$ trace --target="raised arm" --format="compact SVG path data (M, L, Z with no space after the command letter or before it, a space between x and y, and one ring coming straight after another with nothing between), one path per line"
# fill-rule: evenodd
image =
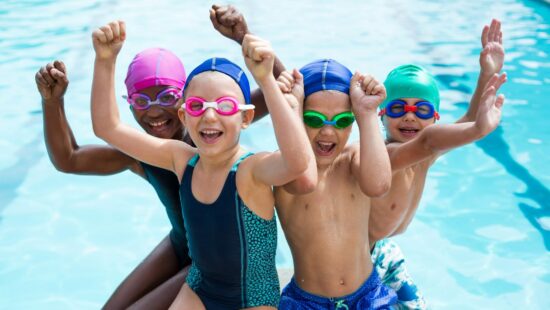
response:
M181 177L185 163L195 150L183 142L170 139L160 139L140 131L120 122L119 112L116 104L114 88L114 78L116 58L122 46L126 36L125 24L121 21L116 21L95 30L92 35L94 48L96 53L91 99L92 121L95 134L113 146L132 157L158 167L173 171Z
M385 194L391 186L391 170L390 163L381 132L378 124L377 109L386 97L386 91L383 84L379 82L370 75L365 76L356 72L353 76L350 83L350 97L352 104L352 108L358 124L360 137L359 149L355 148L352 160L352 171L363 193L370 197L376 197Z
M225 6L213 5L210 11L210 17L213 27L224 36L235 41L241 46L245 35L250 33L245 19L241 12L234 7L230 5ZM255 116L254 121L258 120L267 115L268 111L264 97L260 87L251 92L251 100L255 107ZM281 61L275 56L273 64L273 76L277 79L282 72L286 70Z
M303 122L303 111L304 93L303 76L296 68L291 72L285 71L280 74L277 83L283 93L288 105L290 106L294 114ZM308 167L304 173L300 175L297 179L284 185L284 189L291 194L305 194L313 191L317 184L317 173L316 160L309 161Z
M429 158L435 158L441 153L452 149L475 141L484 137L494 130L499 124L501 116L501 108L504 102L504 95L495 96L500 85L498 77L490 80L485 89L481 97L480 102L475 121L455 124L451 124L431 125L422 130L417 137L403 144L388 144L388 150L390 157L392 170L395 171L405 168Z
M137 161L123 153L109 146L90 145L78 146L67 120L64 109L64 96L69 82L66 68L63 62L57 60L41 68L35 75L36 84L42 99L44 130L45 142L49 157L52 163L57 170L68 173L81 174L91 174L104 175L117 173L129 169L143 176L143 171Z
M314 156L302 123L298 117L287 103L272 73L273 69L274 53L269 43L257 37L250 35L246 35L243 41L242 49L246 64L257 83L263 91L270 114L272 118L275 134L280 151L268 154L260 159L254 167L252 171L254 178L262 183L277 186L281 186L294 180L306 170L311 161L314 161Z
M490 26L485 25L483 29L481 38L482 48L479 59L480 65L480 71L477 83L477 86L472 97L468 110L457 122L458 123L473 121L475 120L480 103L481 97L489 81L494 75L499 73L503 66L505 52L502 42L501 22L499 20L493 19ZM499 76L500 84L506 82L506 74L504 74Z

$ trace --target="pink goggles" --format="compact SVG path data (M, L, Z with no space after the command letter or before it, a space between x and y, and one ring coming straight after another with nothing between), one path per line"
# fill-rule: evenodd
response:
M125 99L136 109L140 110L144 110L149 109L152 105L170 106L174 106L178 101L181 97L181 89L170 87L158 93L154 101L148 96L142 93L136 92L129 97L125 96L122 97Z
M197 117L203 114L209 108L213 108L218 114L226 116L233 115L239 111L255 109L254 105L250 104L240 104L236 98L227 96L221 97L217 99L213 102L209 102L202 98L193 96L186 99L184 104L182 106L186 111L189 115Z

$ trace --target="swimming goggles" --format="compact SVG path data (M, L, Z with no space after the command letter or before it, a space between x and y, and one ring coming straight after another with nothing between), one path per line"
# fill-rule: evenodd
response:
M303 120L306 125L313 128L320 128L326 125L333 126L338 129L342 129L347 127L351 125L355 121L355 117L351 111L347 111L336 115L331 119L333 120L328 120L328 117L321 113L316 111L308 110L303 113Z
M134 108L140 110L144 110L149 109L152 105L170 106L174 106L178 101L181 97L181 90L177 88L170 87L158 93L156 97L156 100L152 101L150 97L145 94L141 93L135 93L130 96L123 96L132 106Z
M386 107L379 112L378 116L387 115L388 117L395 118L401 117L409 112L414 112L416 116L422 119L429 119L433 117L437 120L439 120L439 114L435 109L433 104L427 101L420 101L413 105L408 105L405 101L401 100L393 100L386 105Z
M184 104L182 106L189 115L197 117L201 115L209 108L213 108L218 114L226 116L233 115L237 113L238 111L254 109L254 105L250 104L239 104L238 100L235 98L227 96L221 97L217 99L213 102L209 102L202 98L193 96L186 99Z

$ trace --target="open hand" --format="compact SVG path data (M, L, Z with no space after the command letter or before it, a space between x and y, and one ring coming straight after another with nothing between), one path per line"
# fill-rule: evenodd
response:
M118 54L123 44L126 37L126 29L124 21L113 21L108 24L101 27L93 31L92 36L93 44L96 54L96 58L103 60L114 60Z
M506 75L505 73L501 75L494 74L488 82L482 95L478 112L476 116L475 123L476 128L477 128L483 137L493 131L499 124L501 117L501 109L504 103L504 96L501 94L497 96L496 94L501 85L506 81Z
M277 79L277 83L285 98L290 107L300 115L300 119L302 117L302 113L304 97L304 91L303 76L296 68L292 72L286 71L282 72Z
M49 63L45 66L40 68L36 74L35 79L37 86L38 90L44 101L54 101L59 102L59 100L63 98L69 83L67 76L66 68L63 62L57 60L52 63Z
M481 39L483 48L480 54L480 65L482 73L491 76L496 73L500 72L503 66L505 52L502 43L502 37L501 24L499 20L493 19L490 26L485 25L483 30Z
M266 79L273 75L273 66L275 57L274 52L269 42L253 35L248 34L243 38L242 48L242 52L245 59L245 62L249 70L258 84L261 85Z
M226 6L212 5L212 7L210 10L210 17L213 27L219 32L226 37L235 41L241 45L244 37L248 32L248 28L245 20L243 14L234 7L230 5Z
M350 83L350 95L353 111L357 118L362 112L371 111L376 112L377 108L386 98L386 90L383 84L370 75L363 75L358 72L355 72Z

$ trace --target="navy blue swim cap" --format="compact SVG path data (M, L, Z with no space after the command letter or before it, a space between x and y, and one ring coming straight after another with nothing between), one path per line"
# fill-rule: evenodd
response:
M326 90L335 90L349 95L349 89L352 73L349 69L333 59L322 59L309 63L300 69L304 79L304 82L305 98L315 92Z
M201 73L208 71L214 71L223 73L227 75L233 79L239 86L244 96L245 102L246 104L250 104L250 88L249 81L245 73L239 66L232 62L224 58L218 58L214 57L209 59L205 61L194 69L189 75L186 83L184 89L185 90L195 76Z

